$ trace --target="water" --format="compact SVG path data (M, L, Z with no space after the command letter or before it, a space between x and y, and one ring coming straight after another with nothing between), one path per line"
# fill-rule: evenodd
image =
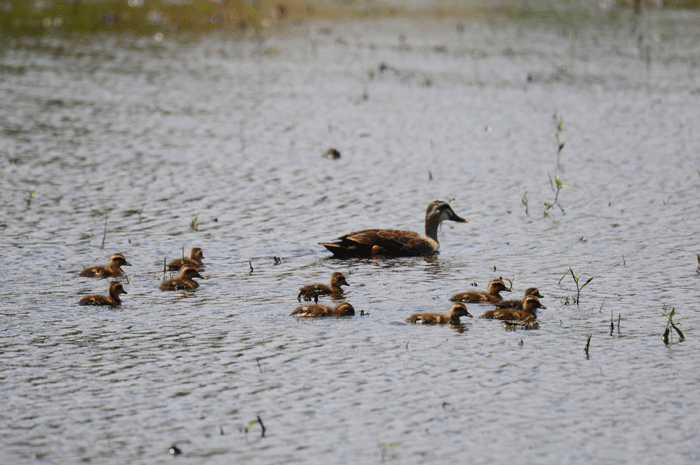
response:
M700 459L697 349L700 176L698 123L698 13L652 10L636 20L625 11L602 12L516 19L494 14L471 20L356 20L298 25L253 43L216 35L187 40L111 35L4 39L0 59L1 188L0 385L4 408L0 414L0 463L170 463L169 447L178 444L181 463L448 463L688 463ZM514 298L533 285L544 294L539 331L505 331L500 322L468 319L465 330L407 325L410 313L449 310L449 297L499 276L514 279ZM441 253L438 257L385 260L335 260L317 243L368 226L420 230L427 203L446 199L469 224L445 223L440 231ZM314 321L291 319L300 285L328 281L332 271L343 271L348 278L347 300L370 316ZM130 260L128 294L119 310L78 307L82 295L106 292L107 281L78 277L84 266L103 264L118 250ZM192 246L203 247L206 267L200 289L186 296L158 291L164 259L177 258ZM674 308L687 340L664 345L664 307ZM543 204L554 200L548 177L557 174L566 185L548 219L542 217ZM556 284L569 267L591 281L582 291L580 307L570 303L577 290L570 275ZM562 117L564 144L557 169L555 124ZM320 158L332 146L343 154L339 161ZM264 439L253 421L259 415L267 429ZM610 335L610 313L622 326ZM477 317L491 307L468 305ZM589 358L582 352L591 334Z

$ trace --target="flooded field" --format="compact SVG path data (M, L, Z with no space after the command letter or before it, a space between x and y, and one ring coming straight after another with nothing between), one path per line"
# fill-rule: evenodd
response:
M4 36L0 48L0 257L0 395L0 463L380 463L691 463L700 460L699 315L700 191L700 14L687 11L648 10L636 17L631 11L601 8L579 14L569 11L516 18L492 12L475 18L373 19L301 22L254 39L222 33L198 36L124 34ZM469 224L445 222L439 230L440 254L430 258L336 259L318 243L365 228L394 228L423 232L424 209L434 199L446 200ZM448 312L452 294L479 289L498 276L512 280L514 299L534 285L543 295L538 331L506 330L501 322L477 318L492 306L472 303L463 328L411 325L404 320L414 312ZM346 275L345 299L359 312L353 317L316 320L291 318L301 285L327 281L335 270ZM118 251L128 260L121 308L81 307L77 301L89 294L106 294L109 280L78 276L85 267L106 263ZM190 293L161 292L163 261L178 258L195 246L203 248L205 265L199 289ZM686 339L661 340L672 307ZM569 267L581 278L580 305ZM322 157L331 147L341 152L337 160ZM183 453L173 459L171 445Z

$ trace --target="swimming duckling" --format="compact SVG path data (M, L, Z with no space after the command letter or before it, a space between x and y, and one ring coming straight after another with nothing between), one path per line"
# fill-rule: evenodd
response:
M92 305L119 306L121 305L121 301L119 297L120 294L128 294L123 288L122 282L117 281L111 281L108 288L109 296L96 295L92 295L84 297L79 301L79 305Z
M298 302L303 297L305 301L316 300L317 302L318 296L329 295L329 294L335 299L342 297L343 291L340 286L345 285L349 286L344 275L339 272L334 272L331 277L330 286L323 284L313 284L304 286L300 288L300 292L298 295Z
M502 279L494 279L489 282L488 288L488 292L466 292L457 294L450 298L451 301L478 303L488 302L493 303L501 301L502 299L499 292L512 292L505 284Z
M523 304L524 300L503 300L505 301L496 302L495 305L498 308L514 308L521 309ZM531 295L535 297L541 298L543 297L539 292L537 288L528 288L524 293L524 299Z
M180 270L180 278L168 280L162 283L160 287L161 290L193 290L199 287L199 284L192 279L196 277L202 278L195 267L185 265Z
M482 315L482 318L517 321L524 323L534 322L537 318L537 308L546 309L535 296L530 295L524 299L522 309L512 309L514 308L492 310L488 311Z
M315 304L301 306L295 309L291 314L291 316L295 315L309 317L345 316L353 316L355 313L353 306L345 301L334 308L332 308L327 306Z
M368 257L377 255L396 256L423 256L437 253L439 246L437 238L438 228L442 221L447 220L466 223L466 220L456 215L448 203L440 201L433 201L428 206L425 218L425 236L410 231L378 229L371 229L350 233L337 238L336 242L320 243L337 257Z
M98 278L117 277L122 276L123 272L120 266L131 266L131 264L127 262L123 254L119 253L115 253L110 257L109 266L96 266L85 269L80 273L80 276L87 277L100 277Z
M183 258L174 260L167 264L168 270L175 271L180 270L182 266L187 265L197 268L198 269L203 267L202 260L204 258L202 249L198 247L193 247L189 254L189 258Z
M462 303L454 303L450 309L450 314L448 315L433 313L429 313L415 314L409 317L406 321L413 323L432 324L447 324L460 325L460 317L464 316L473 317L467 310L467 306Z

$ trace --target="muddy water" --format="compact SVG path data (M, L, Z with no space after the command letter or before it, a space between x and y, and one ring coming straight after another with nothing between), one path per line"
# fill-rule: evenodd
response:
M3 39L0 83L1 163L0 374L0 461L7 463L166 463L173 443L182 450L182 463L424 463L468 461L472 463L688 463L698 459L698 279L700 176L698 121L700 44L697 13L648 12L637 20L623 12L515 20L496 15L477 20L365 20L297 26L252 43L215 35L188 41L121 36ZM544 296L539 331L508 331L498 322L470 318L463 330L407 325L404 318L415 312L449 310L448 297L499 276L513 280L514 295L536 285ZM440 230L441 254L434 259L334 260L317 242L368 226L420 230L426 205L436 198L448 200L468 224L445 223ZM348 280L347 300L370 316L300 322L290 317L300 285L327 281L332 271L343 271ZM77 272L120 251L132 265L121 309L78 307L82 295L106 292L107 281L78 277ZM177 258L192 246L204 248L206 268L200 289L186 296L158 291L164 258ZM673 308L688 339L665 346L663 307ZM580 307L570 303L577 289L570 275L556 284L569 267L591 281L582 291ZM565 186L547 219L542 204L555 200L548 178L558 175ZM557 163L556 121L561 118L564 144ZM342 152L339 161L320 157L331 146ZM265 438L253 421L259 415L266 428ZM469 305L477 317L490 307ZM582 351L590 334L589 359ZM610 336L611 312L617 328Z

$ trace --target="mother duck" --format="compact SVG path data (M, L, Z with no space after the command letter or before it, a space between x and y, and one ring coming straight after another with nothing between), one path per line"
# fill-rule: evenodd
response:
M370 229L351 233L337 238L334 242L320 243L336 256L341 258L350 257L368 257L376 255L384 255L397 257L408 256L423 256L437 253L439 246L437 238L438 227L444 219L467 224L467 220L456 215L448 203L436 200L430 203L427 209L425 219L425 237L411 231L378 229Z

